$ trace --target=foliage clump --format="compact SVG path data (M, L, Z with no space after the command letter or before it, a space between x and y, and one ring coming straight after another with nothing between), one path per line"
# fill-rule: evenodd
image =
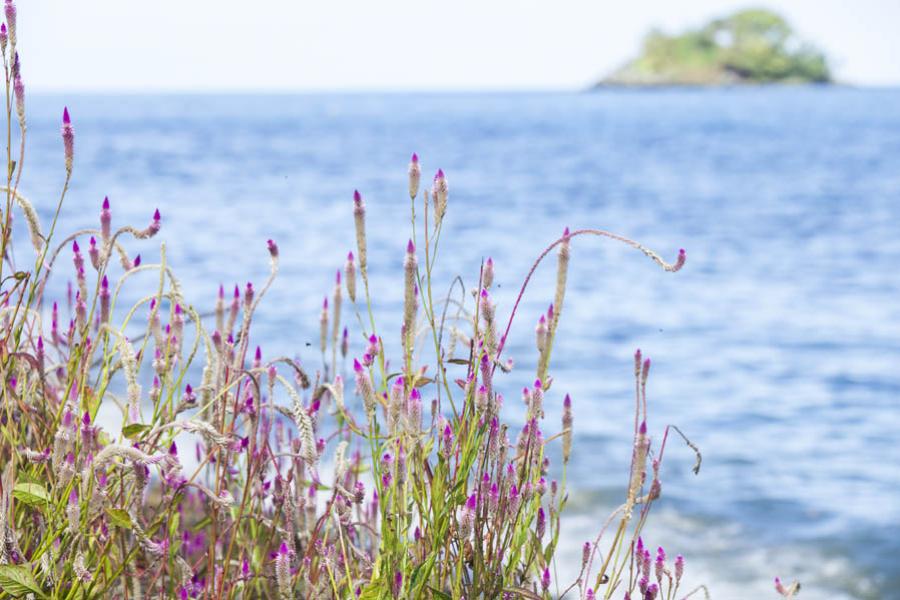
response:
M670 35L658 30L651 31L644 40L641 54L604 80L603 84L648 85L681 85L795 83L827 83L833 80L826 56L814 46L801 40L784 18L770 11L759 9L739 11L728 17L718 18L699 28L675 35Z
M622 503L583 546L581 570L573 583L556 580L556 557L575 422L572 399L554 386L551 355L563 309L572 241L592 236L628 244L671 273L684 266L683 250L672 264L632 240L598 229L567 230L539 256L504 320L491 296L496 266L487 259L467 292L460 276L439 296L432 275L450 202L446 176L439 169L430 190L420 191L421 168L415 154L409 166L410 232L396 280L404 293L403 311L385 325L376 323L371 306L379 291L370 288L365 201L357 191L351 204L356 244L339 269L319 315L320 345L308 360L265 355L252 330L255 316L277 273L281 250L273 240L259 246L272 268L263 285L237 285L229 299L221 286L208 314L189 302L161 247L159 263L132 258L124 246L157 236L164 221L157 210L144 228L117 225L111 201L102 201L98 226L57 239L55 223L77 164L75 120L64 109L61 130L62 191L49 229L19 189L26 135L24 89L16 46L14 4L6 0L6 23L0 29L6 83L7 179L2 187L0 301L0 598L279 598L505 598L634 598L667 600L695 595L683 586L685 559L644 543L642 529L662 490L661 464L671 425L656 444L649 429L646 388L651 363L637 351L634 360L635 393L632 459L623 474ZM499 379L520 373L503 354L512 321L535 268L555 250L557 282L551 307L536 318L537 365L524 377L522 428L508 424ZM547 446L560 444L562 479L552 480ZM30 244L15 242L12 212L21 211ZM563 405L561 422L547 423L543 407L552 401ZM50 278L70 280L69 294L51 297ZM127 306L124 287L142 292ZM400 332L392 346L387 331Z

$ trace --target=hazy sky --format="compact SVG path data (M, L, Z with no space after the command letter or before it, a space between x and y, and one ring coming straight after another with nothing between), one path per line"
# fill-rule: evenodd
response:
M645 32L653 26L676 31L749 4L730 0L455 0L451 2L416 0L19 0L21 58L26 84L31 90L256 90L578 88L606 73L635 53ZM783 12L803 36L819 44L831 56L838 78L855 84L900 84L900 0L772 0L761 5Z

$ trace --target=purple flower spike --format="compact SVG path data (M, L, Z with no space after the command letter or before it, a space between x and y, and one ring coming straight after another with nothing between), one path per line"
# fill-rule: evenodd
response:
M175 442L176 441L173 441L169 449L169 454L172 456L177 456L178 454L177 446Z
M273 258L277 258L279 254L279 250L277 244L270 238L267 242L267 247L270 254Z
M542 588L545 592L549 589L550 585L550 580L551 582L549 568L545 568L543 572L541 582Z
M411 254L410 255L415 253L415 246L412 241L411 238L408 242L407 249L407 254Z
M418 163L419 161L419 157L416 155L418 154L414 152L411 157L411 162L414 163Z
M647 431L647 428L646 421L642 421L640 425L639 432L642 435L646 435Z
M83 414L82 421L83 425L86 427L90 426L91 421L91 417L87 411Z

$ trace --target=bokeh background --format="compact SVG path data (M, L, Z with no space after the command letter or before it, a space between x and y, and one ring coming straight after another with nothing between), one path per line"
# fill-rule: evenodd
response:
M671 439L663 474L663 495L647 533L648 543L686 555L688 584L707 584L714 598L772 598L772 576L802 581L804 598L897 598L900 584L900 277L900 88L900 46L893 32L900 6L893 1L769 3L826 52L839 85L587 90L592 84L635 54L650 27L678 30L744 6L733 2L575 2L411 3L156 2L152 4L44 0L20 5L20 47L28 95L29 143L22 188L46 220L51 217L63 178L59 116L67 104L76 128L76 174L60 220L63 231L95 224L102 197L110 196L115 222L145 223L157 206L163 214L163 234L141 249L146 261L158 257L161 240L192 304L211 309L218 285L262 281L267 270L266 238L281 246L282 272L257 321L256 337L267 355L289 353L315 365L319 305L347 251L354 247L351 195L357 187L367 198L375 313L385 331L399 330L402 256L409 230L406 167L411 151L419 152L426 174L443 167L451 187L437 277L448 285L456 274L472 286L484 257L496 261L498 314L504 319L535 256L567 227L601 227L636 238L671 259L684 246L689 260L682 273L667 275L635 251L590 238L576 241L547 409L549 423L559 422L563 393L573 395L576 433L559 577L574 577L582 543L596 532L623 494L630 452L632 352L639 347L654 360L649 389L651 431L658 441L666 424L675 423L704 451L703 469L695 478L691 451ZM533 324L552 298L553 263L542 269L527 292L508 344L517 368L501 379L509 420L521 419L518 391L534 377Z

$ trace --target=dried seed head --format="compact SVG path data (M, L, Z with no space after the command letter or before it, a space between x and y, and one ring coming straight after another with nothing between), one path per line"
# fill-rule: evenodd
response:
M410 198L413 199L417 196L420 184L421 172L421 168L419 164L419 159L416 153L413 153L411 159L408 170L409 178L409 190Z

